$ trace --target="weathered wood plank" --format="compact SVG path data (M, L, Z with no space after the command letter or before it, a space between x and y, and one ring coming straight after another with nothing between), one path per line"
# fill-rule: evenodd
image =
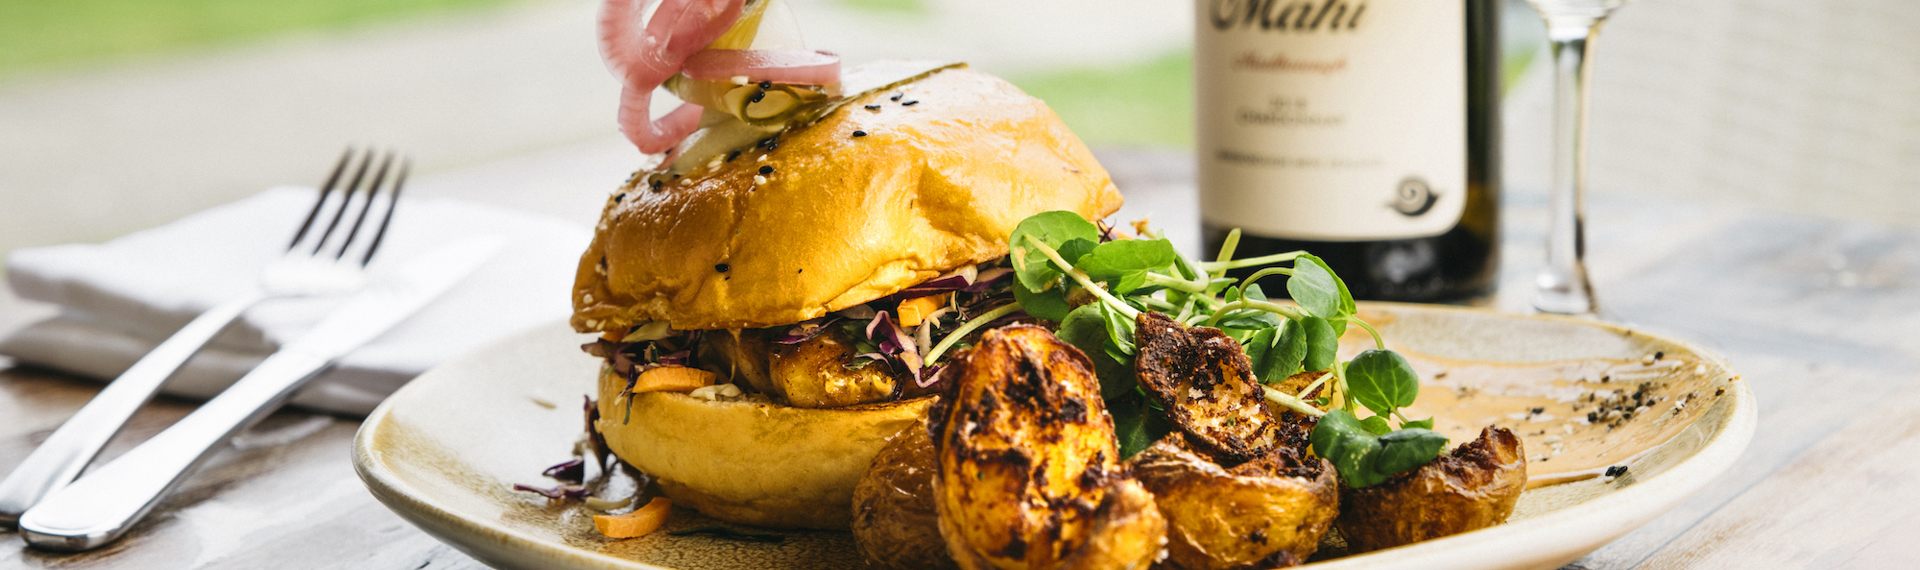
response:
M1811 447L1792 462L1669 543L1640 567L1651 569L1680 568L1911 568L1920 554L1920 479L1913 475L1920 470L1920 389L1907 389L1880 406L1862 410L1855 421ZM1910 386L1918 375L1899 383Z
M348 451L358 420L287 410L270 417L223 449L123 541L97 551L77 554L51 553L28 549L15 533L0 533L0 568L116 569L121 568L171 568L250 569L335 567L346 568L463 569L482 568L478 563L422 533L378 503L353 474ZM97 385L48 372L14 369L0 373L0 469L10 469L97 390ZM192 403L161 399L143 409L104 454L110 460L194 409Z
M1634 568L1651 559L1670 555L1675 539L1732 502L1750 500L1780 470L1828 436L1861 417L1859 394L1875 394L1906 384L1920 357L1907 330L1920 330L1920 233L1815 218L1748 212L1732 220L1717 220L1714 231L1660 249L1668 254L1636 261L1637 269L1614 273L1598 285L1610 317L1691 340L1724 354L1752 386L1760 404L1761 424L1746 454L1720 481L1672 512L1569 566L1593 570ZM1656 238L1682 231L1656 224L1636 223ZM1620 204L1609 204L1612 211L1644 219L1655 214L1619 210ZM1618 249L1595 263L1619 264ZM1668 209L1661 203L1641 206Z

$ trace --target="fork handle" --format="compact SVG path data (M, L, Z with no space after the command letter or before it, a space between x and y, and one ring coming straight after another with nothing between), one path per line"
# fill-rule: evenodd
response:
M204 312L139 360L112 382L58 428L0 483L0 528L14 528L22 514L44 497L57 491L75 479L139 408L149 401L167 379L217 334L248 308L268 296L257 288Z
M331 365L332 358L283 348L213 399L157 435L50 496L22 516L18 525L28 544L49 550L78 551L95 549L118 539L236 432L271 414L295 391Z

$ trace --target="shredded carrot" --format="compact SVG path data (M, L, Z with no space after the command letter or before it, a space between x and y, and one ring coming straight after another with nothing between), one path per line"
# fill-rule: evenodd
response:
M631 512L620 515L594 515L593 520L598 531L606 537L621 539L643 536L661 528L671 510L671 501L663 496L653 499L647 504Z
M713 384L715 380L715 374L705 370L681 366L662 366L642 372L636 380L631 392L636 393L659 391L689 392Z
M951 293L905 300L901 302L898 308L900 326L907 328L920 326L926 317L945 305Z

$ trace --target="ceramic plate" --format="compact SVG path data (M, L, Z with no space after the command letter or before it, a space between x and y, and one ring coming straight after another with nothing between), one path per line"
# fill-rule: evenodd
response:
M1605 323L1554 317L1508 315L1472 309L1396 304L1362 304L1362 316L1379 328L1389 345L1412 360L1426 384L1411 416L1435 415L1438 429L1458 443L1472 439L1487 424L1507 426L1523 437L1532 484L1507 524L1400 548L1315 563L1313 567L1439 570L1451 568L1552 569L1600 547L1676 506L1731 465L1752 436L1757 416L1752 394L1720 358L1688 344ZM598 536L582 506L550 505L542 497L510 490L514 483L549 485L541 469L565 459L582 430L582 397L594 390L598 362L577 349L583 338L559 323L530 330L431 370L392 396L368 417L355 439L356 471L380 501L425 531L496 568L602 569L845 568L860 566L849 534L831 532L785 532L788 540L774 545L659 533L617 541ZM675 510L668 529L712 523L689 510ZM1371 345L1363 336L1348 335L1342 348L1351 352ZM1614 466L1626 466L1625 474L1602 475Z

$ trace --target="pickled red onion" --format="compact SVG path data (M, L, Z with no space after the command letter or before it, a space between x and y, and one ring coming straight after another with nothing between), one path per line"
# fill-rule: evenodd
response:
M668 151L698 128L701 112L698 106L686 103L656 120L650 113L652 93L675 74L684 72L692 80L723 81L744 75L755 82L810 85L829 85L839 82L839 57L831 53L799 50L706 50L741 18L744 0L605 0L599 18L600 50L610 71L624 83L618 119L622 133L642 152L650 154ZM661 3L641 30L642 1Z
M687 59L724 34L739 18L743 0L664 0L642 31L638 29L642 10L638 0L607 0L602 7L599 22L600 50L610 70L626 83L622 91L619 119L622 133L642 152L651 154L667 151L697 128L700 111L696 105L685 104L658 120L652 118L649 110L653 91L683 67Z
M706 49L693 54L686 62L682 72L690 79L708 81L725 81L731 78L745 76L751 82L764 82L807 85L828 85L839 81L840 60L838 56L830 52L798 50L750 50Z

